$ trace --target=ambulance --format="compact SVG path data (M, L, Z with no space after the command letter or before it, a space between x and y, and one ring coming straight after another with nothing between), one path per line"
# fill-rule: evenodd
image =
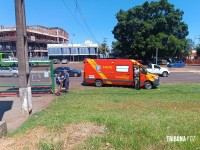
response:
M94 59L86 58L84 61L84 68L83 83L86 84L93 84L97 87L100 87L104 85L112 85L129 86L133 86L137 89L143 88L147 89L151 89L159 85L159 76L154 74L149 73L144 66L135 60L129 59Z

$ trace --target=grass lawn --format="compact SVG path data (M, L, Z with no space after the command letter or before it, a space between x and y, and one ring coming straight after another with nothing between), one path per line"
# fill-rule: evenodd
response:
M105 126L105 133L98 136L92 136L88 138L82 143L77 145L74 149L117 149L130 150L134 149L139 150L160 150L166 149L181 150L195 150L200 149L200 84L181 84L179 85L164 85L152 90L136 90L131 88L113 87L92 88L72 91L67 95L62 96L53 101L51 105L46 110L36 114L33 114L27 122L18 130L14 133L11 134L11 137L17 137L22 135L33 129L40 127L45 127L54 135L63 133L65 127L71 124L76 124L84 122L90 122L100 126ZM41 149L62 149L64 139L60 138L59 146L54 145L54 142L46 140L41 140L38 147ZM187 138L186 141L172 142L168 141L167 136L179 136ZM196 136L191 138L190 136Z

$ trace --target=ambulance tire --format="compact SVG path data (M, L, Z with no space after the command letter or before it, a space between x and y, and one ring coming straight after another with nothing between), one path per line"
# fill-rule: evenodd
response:
M145 89L152 89L153 88L152 84L148 81L144 83L144 85Z
M98 87L102 87L103 85L103 84L102 80L95 80L95 86Z

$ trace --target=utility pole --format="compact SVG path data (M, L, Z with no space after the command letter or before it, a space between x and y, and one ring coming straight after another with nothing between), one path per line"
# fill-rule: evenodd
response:
M30 79L29 64L28 57L27 38L26 25L25 10L25 6L24 1L26 0L15 0L15 7L16 25L16 37L17 35L16 45L18 61L19 79L19 85L20 83L19 92L21 102L22 114L25 116L27 116L31 114L32 110L32 97L30 83Z
M157 65L158 57L158 48L156 48L156 63Z
M107 42L107 38L102 38L105 40L103 40L104 48L103 56L104 54L103 58L107 56L106 55L107 49L106 50Z

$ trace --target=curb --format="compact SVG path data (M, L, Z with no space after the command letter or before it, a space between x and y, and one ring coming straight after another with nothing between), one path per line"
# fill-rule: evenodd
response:
M0 121L0 139L5 136L7 135L7 125L5 121Z
M200 70L172 70L174 71L171 70L170 72L185 72L192 73L190 72L195 73L200 73Z

